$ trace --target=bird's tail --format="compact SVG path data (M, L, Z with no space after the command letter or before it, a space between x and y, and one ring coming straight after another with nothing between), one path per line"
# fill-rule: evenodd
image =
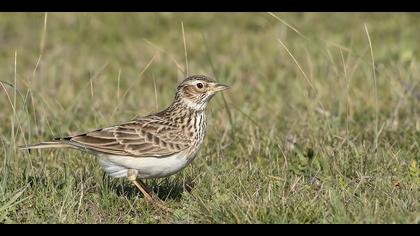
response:
M40 149L47 148L60 148L71 147L71 145L64 143L60 141L51 141L49 142L43 142L36 144L31 145L27 145L19 146L19 149L22 150Z

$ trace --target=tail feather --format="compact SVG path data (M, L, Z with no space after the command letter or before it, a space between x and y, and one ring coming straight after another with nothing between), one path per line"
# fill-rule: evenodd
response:
M36 144L31 145L27 145L19 146L19 149L24 150L38 149L49 148L60 148L71 147L71 145L58 141L52 141L48 142L43 142Z

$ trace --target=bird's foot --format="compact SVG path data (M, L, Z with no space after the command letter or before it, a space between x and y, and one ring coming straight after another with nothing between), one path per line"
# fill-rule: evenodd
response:
M137 170L131 169L127 171L127 177L142 193L147 201L153 205L154 205L164 211L169 213L173 213L173 210L164 206L162 200L147 187L141 180L137 181L136 179L138 172Z

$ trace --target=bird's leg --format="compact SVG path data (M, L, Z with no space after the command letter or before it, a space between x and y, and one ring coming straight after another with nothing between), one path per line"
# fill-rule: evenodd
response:
M163 203L163 202L153 191L149 189L143 181L139 180L138 179L138 183L136 180L136 182L139 186L135 185L139 188L139 187L143 189L149 196L151 198L151 202L163 210L170 213L173 213L173 210L164 206Z
M136 179L137 173L137 171L135 170L128 170L127 174L128 180L132 182L141 192L143 194L147 201L152 202L153 202L153 199L147 191L138 183Z
M143 181L139 179L138 181L137 181L140 186L146 191L153 200L160 202L162 202L162 200L147 186Z
M127 173L127 176L128 180L132 182L142 193L147 201L165 211L172 213L174 211L168 208L163 205L161 200L150 191L144 183L140 180L139 179L139 183L136 179L137 175L137 170L133 169L129 169Z

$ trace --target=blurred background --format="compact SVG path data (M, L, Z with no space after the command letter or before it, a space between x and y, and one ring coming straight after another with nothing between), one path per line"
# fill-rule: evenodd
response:
M214 98L209 107L209 129L205 144L195 164L181 176L194 176L199 198L210 201L203 192L230 189L213 210L222 215L202 217L204 211L198 203L196 211L181 212L174 221L187 220L195 213L200 222L337 222L337 218L331 217L331 209L338 208L336 212L344 222L414 222L418 220L420 137L419 32L420 14L410 13L144 13L0 13L0 115L2 190L5 202L20 193L15 200L26 197L32 202L46 189L37 178L47 178L45 183L61 182L64 171L74 179L69 188L76 188L87 172L95 170L96 177L89 176L92 186L102 175L94 159L76 152L69 155L60 151L60 158L54 157L54 153L29 157L17 151L16 146L115 124L165 108L173 99L177 83L192 74L205 74L231 86L230 90ZM8 207L0 216L11 221L30 221L48 216L26 210ZM329 199L319 205L312 201L321 187L338 191L332 208ZM69 218L49 218L59 222L95 221L94 216L73 217L81 213L69 207ZM389 203L383 193L395 194L397 184L404 187L401 199ZM358 191L366 203L348 203L347 195ZM30 190L22 188L31 181L40 187ZM255 191L242 197L243 187ZM286 189L290 190L289 201L284 203ZM182 199L192 207L197 200ZM361 214L348 213L353 206ZM302 189L294 197L296 185ZM254 208L246 210L238 202ZM293 209L285 218L285 208ZM273 200L274 195L283 195L281 199ZM375 199L383 208L375 208ZM303 203L305 208L292 208ZM372 191L372 182L379 186ZM365 179L369 185L359 184ZM244 182L238 186L237 178ZM254 198L256 190L260 199ZM277 209L268 214L267 209Z

